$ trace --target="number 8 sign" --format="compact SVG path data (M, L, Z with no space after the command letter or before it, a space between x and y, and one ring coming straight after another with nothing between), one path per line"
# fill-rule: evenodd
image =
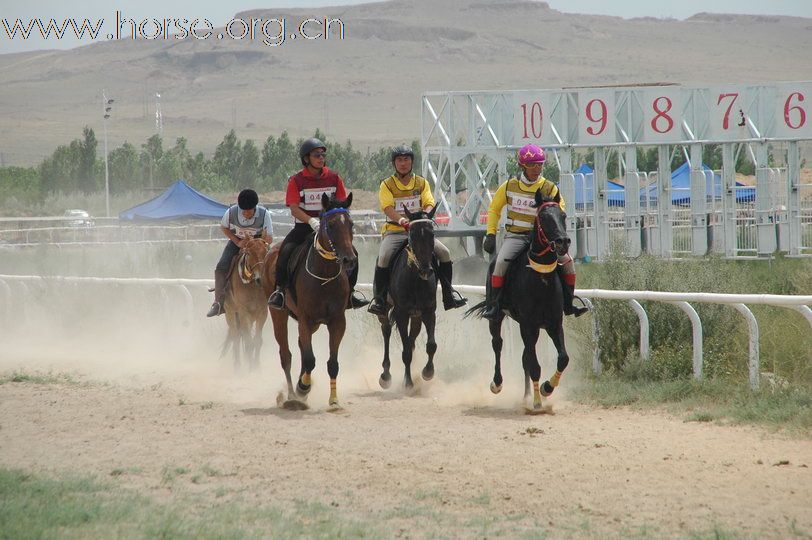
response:
M648 89L642 93L641 105L643 112L643 124L644 140L654 142L677 142L683 140L682 131L682 101L680 89L671 87L659 87Z

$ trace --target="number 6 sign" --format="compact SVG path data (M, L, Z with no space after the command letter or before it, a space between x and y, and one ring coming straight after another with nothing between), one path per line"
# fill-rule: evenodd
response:
M812 137L812 83L788 83L777 85L774 105L775 135L779 137L796 138Z

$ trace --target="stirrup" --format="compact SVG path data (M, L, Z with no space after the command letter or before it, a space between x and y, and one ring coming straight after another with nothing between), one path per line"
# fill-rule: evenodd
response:
M386 316L388 312L388 306L386 302L382 300L378 297L374 297L372 301L369 306L367 311L375 315Z
M577 296L573 296L573 301L576 299L580 301L584 307L576 307L575 305L571 304L568 309L564 310L565 315L572 315L577 318L590 310L588 308L581 298Z
M458 308L463 306L467 304L468 299L464 297L457 290L452 289L448 295L448 297L443 299L444 310L448 310Z
M281 289L277 288L271 295L268 300L268 306L274 309L279 310L284 309L285 300L284 293Z
M208 313L207 312L207 317L212 317L220 315L226 312L220 302L214 302L211 307Z
M352 309L357 309L367 305L371 302L365 298L361 298L356 296L356 291L352 289L348 302L348 307Z

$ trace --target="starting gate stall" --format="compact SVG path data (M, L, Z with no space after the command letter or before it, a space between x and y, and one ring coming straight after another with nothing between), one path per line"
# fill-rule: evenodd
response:
M429 92L422 95L422 124L423 174L434 183L435 199L450 218L449 229L466 232L480 228L477 218L491 201L491 190L508 178L508 162L522 145L532 143L545 148L560 170L559 187L567 203L573 254L603 258L614 244L630 257L643 251L668 258L704 255L714 250L729 258L766 257L779 250L793 256L812 255L812 184L801 178L800 142L812 140L812 81L765 84L742 84L707 86L651 85L486 92ZM688 185L672 186L670 164L675 152L683 152L690 169ZM736 183L735 165L740 151L755 166L755 187ZM657 171L639 171L635 152L641 146L658 148ZM710 172L701 162L703 147L710 144L722 147L722 170ZM591 183L587 174L573 170L573 159L588 148L595 152ZM610 184L606 163L611 152L617 152L620 164L617 184ZM612 204L622 194L623 204Z

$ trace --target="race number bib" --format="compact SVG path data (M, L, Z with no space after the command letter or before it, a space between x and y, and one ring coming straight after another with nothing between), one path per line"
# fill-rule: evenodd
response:
M535 203L535 198L518 195L512 195L511 205L511 209L516 212L521 214L535 216L537 210L533 206Z
M328 197L335 193L336 189L335 187L325 187L323 188L316 188L304 189L302 192L304 210L311 211L320 211L322 208L322 195L324 194L328 195Z
M235 234L239 239L250 238L255 237L259 229L251 228L236 227Z
M416 196L409 197L395 198L395 210L398 212L402 212L404 207L410 212L414 213L415 212L420 211L420 198Z

